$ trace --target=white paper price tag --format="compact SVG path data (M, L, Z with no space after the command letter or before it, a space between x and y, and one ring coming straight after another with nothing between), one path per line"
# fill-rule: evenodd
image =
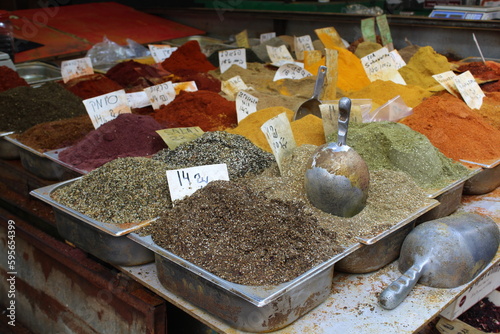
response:
M179 128L173 128L158 130L156 131L161 137L167 145L171 150L175 149L178 146L183 143L191 141L201 136L205 132L199 127L183 127Z
M298 60L304 60L304 51L310 51L314 50L314 47L310 35L305 35L298 37L294 37L294 49L297 61Z
M276 37L276 33L274 32L270 32L268 33L264 33L260 35L260 42L261 44L271 39Z
M120 90L84 100L82 101L93 124L96 129L103 124L115 118L119 115L125 113L132 113L128 103L127 96L124 90Z
M131 108L142 108L151 105L151 103L147 95L144 91L141 91L137 92L127 93L127 99L128 103Z
M83 58L63 61L61 63L61 75L64 83L66 83L70 80L74 78L86 75L93 74L94 72L91 60L88 56Z
M368 77L372 82L376 80L392 81L399 84L406 85L406 83L403 78L399 72L396 64L389 52L388 47L384 47L360 59Z
M286 63L294 63L294 59L293 58L288 50L285 45L282 45L278 47L275 47L267 45L266 47L268 55L274 65L280 66Z
M156 63L160 63L171 56L172 53L178 49L177 47L172 47L168 45L159 45L149 44L148 47L150 51L152 56Z
M219 58L219 65L221 73L223 73L233 65L237 65L245 69L247 68L246 57L246 52L244 48L240 48L242 49L224 50L218 52Z
M172 82L167 82L161 84L149 87L144 89L152 105L155 110L159 109L161 105L166 105L175 99L176 94Z
M172 201L179 200L194 193L197 190L202 188L212 181L217 180L223 180L230 181L226 164L215 164L213 165L198 166L189 168L166 171L167 180Z
M240 76L239 75L234 77L233 77L225 81L222 81L221 85L221 89L224 93L233 98L237 93L238 91L242 90L246 90L249 88L244 82Z
M455 79L456 75L453 71L447 71L442 73L434 75L432 77L451 94L459 98L459 94L457 92L457 87L456 87L454 79Z
M462 97L468 106L472 109L481 109L483 99L485 95L479 85L475 80L473 76L470 71L468 71L456 76L454 79L455 84Z
M290 123L287 117L286 113L282 113L275 117L274 117L267 121L261 126L261 130L265 135L268 142L271 147L279 168L281 172L281 162L284 157L288 154L296 147L296 143L293 134Z
M282 79L297 79L295 80L301 79L305 77L311 76L313 75L302 67L295 64L288 63L279 67L272 81L276 81Z
M406 63L402 57L397 50L393 50L389 52L394 61L396 65L396 68L399 69L407 65L406 64Z
M246 117L257 110L257 104L259 99L243 91L239 91L236 96L236 107L238 123Z

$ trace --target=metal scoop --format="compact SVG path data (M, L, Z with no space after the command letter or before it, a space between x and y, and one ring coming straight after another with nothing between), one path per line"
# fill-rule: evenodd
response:
M366 163L358 153L346 144L346 139L350 113L351 101L348 97L340 98L339 104L338 143L331 142L318 147L311 157L305 176L305 189L308 198L313 205L325 212L342 217L351 217L359 213L365 206L367 201L369 184L369 171Z
M404 274L386 288L379 296L379 304L386 309L394 309L403 301L417 282L435 288L454 288L471 281L479 272L483 270L496 254L500 241L500 231L497 225L491 218L473 213L462 213L422 223L410 232L403 242L399 262L399 270Z
M310 114L314 115L320 118L322 117L320 107L319 107L321 103L319 99L319 96L322 90L325 76L327 70L327 66L319 66L317 77L314 88L313 95L310 99L302 103L295 113L293 119L293 121L297 120L301 118Z

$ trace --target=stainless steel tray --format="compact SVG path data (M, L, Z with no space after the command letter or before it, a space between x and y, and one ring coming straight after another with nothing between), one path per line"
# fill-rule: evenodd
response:
M28 62L16 64L16 68L19 75L27 81L30 85L35 86L40 85L46 82L51 81L62 80L61 71L58 67L41 62Z
M251 332L266 332L276 330L288 325L324 301L330 294L335 262L349 254L361 246L357 243L348 248L342 253L324 262L289 282L274 286L249 286L232 283L212 274L207 271L156 245L149 236L141 236L132 232L128 237L154 252L157 271L159 281L165 288L226 322L233 327L240 330Z
M44 179L61 181L71 179L82 175L81 174L56 163L48 158L45 154L26 145L25 145L14 138L10 136L5 136L4 138L11 143L17 146L22 166L28 171L37 176Z
M76 167L61 160L60 161L59 155L62 151L66 149L67 148L62 148L60 149L53 150L45 152L44 151L44 155L49 159L58 164L63 166L68 169L71 170L80 175L84 175L88 173L88 171L86 170L80 169Z
M481 167L481 171L476 175L471 178L465 182L464 189L464 194L473 195L479 195L488 193L500 186L500 159L499 159L490 163L481 163L464 160L460 160L463 162Z
M18 147L7 140L6 141L5 137L14 133L15 132L2 132L4 133L0 133L0 158L3 159L7 160L11 160L20 159Z
M53 207L58 231L63 238L89 253L111 264L131 266L148 263L154 261L154 256L153 252L126 237L127 234L136 230L154 221L150 220L136 223L116 224L105 223L95 220L55 201L51 196L52 192L59 188L68 185L80 178L77 178L30 191L31 195L47 203Z

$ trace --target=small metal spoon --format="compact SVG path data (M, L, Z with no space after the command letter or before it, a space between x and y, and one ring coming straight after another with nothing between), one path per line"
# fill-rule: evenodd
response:
M319 66L317 77L314 88L313 95L310 99L302 103L300 107L296 111L293 118L293 121L297 120L307 115L312 114L322 119L320 107L321 101L319 100L319 96L322 91L325 75L327 70L327 66Z

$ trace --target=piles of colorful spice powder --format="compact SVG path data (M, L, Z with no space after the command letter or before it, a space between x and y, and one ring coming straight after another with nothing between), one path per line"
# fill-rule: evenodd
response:
M194 40L185 43L172 53L170 57L166 58L161 64L164 69L172 73L180 76L195 72L197 73L201 72L206 73L217 68L210 63L202 52L199 43Z
M74 78L65 83L64 86L70 91L84 100L119 90L124 89L121 85L114 81L108 78L102 74L91 74Z
M3 92L12 88L18 87L21 86L29 86L29 85L24 78L20 77L18 73L12 69L6 66L0 66L0 92Z

